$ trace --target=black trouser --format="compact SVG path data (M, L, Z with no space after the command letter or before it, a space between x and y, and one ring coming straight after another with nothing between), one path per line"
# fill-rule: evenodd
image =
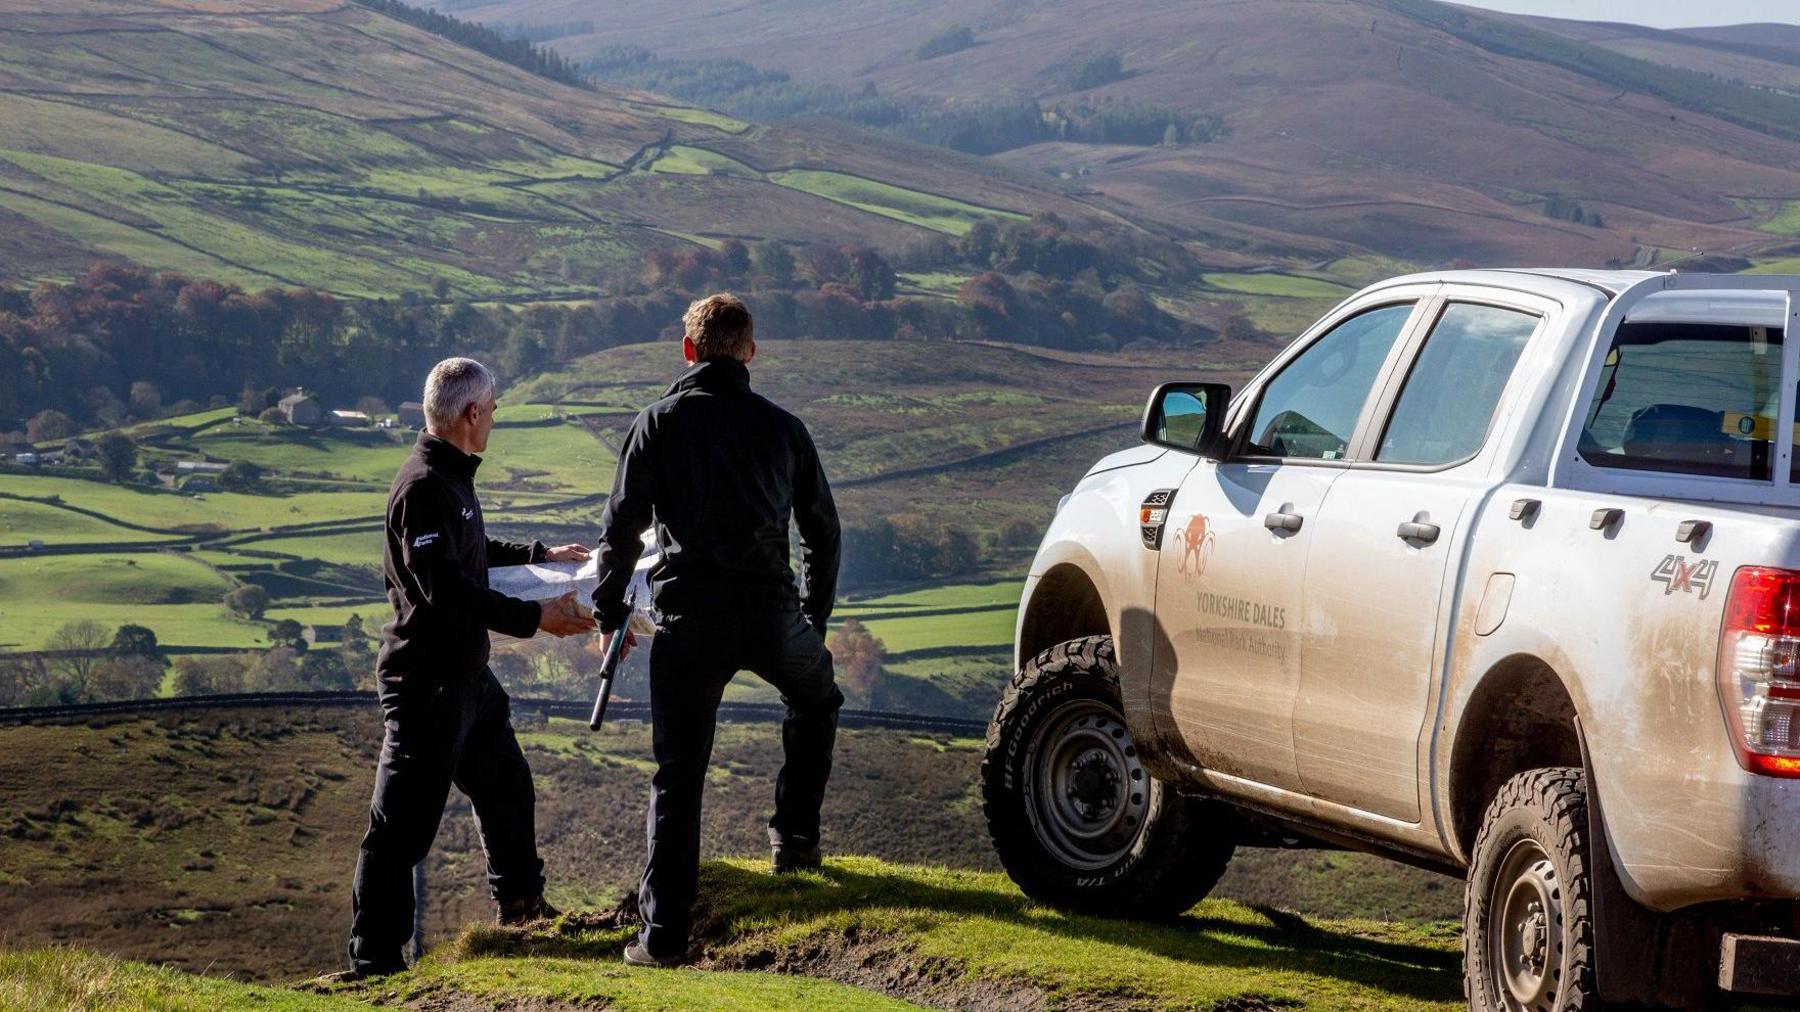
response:
M381 689L386 733L378 765L368 831L363 839L353 885L353 917L348 949L353 969L386 971L404 967L403 950L413 932L414 902L412 868L426 857L435 838L452 783L471 800L487 857L488 877L494 898L500 902L537 897L544 887L543 866L536 849L532 774L511 727L508 696L488 669L443 685Z
M639 939L652 955L667 958L685 953L697 889L702 791L713 744L717 711L726 684L739 669L751 671L778 689L788 710L781 730L785 761L776 781L776 805L769 831L772 842L817 843L820 830L820 809L830 772L838 712L844 700L835 683L831 657L820 636L798 610L748 615L665 616L650 646L650 687L656 766L647 821L648 857L638 897L645 924Z

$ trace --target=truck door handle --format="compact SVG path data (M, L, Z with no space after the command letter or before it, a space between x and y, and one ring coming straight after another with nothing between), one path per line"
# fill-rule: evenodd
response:
M1267 513L1262 520L1265 528L1275 531L1296 532L1302 528L1304 518L1296 513L1281 511Z
M1433 524L1414 520L1400 523L1396 533L1399 538L1409 541L1416 541L1428 544L1436 541L1440 533L1440 526Z

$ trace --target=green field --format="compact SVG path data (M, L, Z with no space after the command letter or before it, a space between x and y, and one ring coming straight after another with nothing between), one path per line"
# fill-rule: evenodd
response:
M159 534L131 530L98 518L75 512L50 504L0 498L0 548L21 546L33 541L62 544L137 542L151 543L177 537L172 534Z
M1787 200L1779 203L1776 213L1756 227L1762 230L1788 236L1800 237L1800 200Z
M269 496L222 492L187 494L135 486L118 486L97 481L28 474L8 474L5 478L6 491L14 495L42 499L56 496L64 503L102 514L110 518L164 531L189 532L216 530L264 530L297 524L381 517L385 502L385 491L307 493Z
M1759 262L1751 267L1747 273L1756 274L1800 274L1800 257L1782 259Z
M749 166L732 158L704 148L678 145L672 147L650 166L654 171L687 175L724 175L751 178L761 178L761 174Z
M963 235L979 220L994 218L1021 220L1026 216L1008 210L974 205L956 199L904 188L855 175L823 170L790 170L767 175L769 180L782 186L819 196L902 222L954 235Z
M166 466L177 460L249 461L266 469L267 494L197 491L199 477L186 480L182 490L101 482L96 475L5 474L0 508L0 548L19 548L35 541L53 549L94 545L90 553L0 558L0 651L38 649L64 623L92 618L109 629L127 622L150 627L169 648L263 648L268 644L268 623L291 618L305 625L336 627L354 613L373 629L389 617L380 593L381 522L389 480L410 449L412 433L371 429L316 429L257 422L224 409L133 427L142 463ZM490 440L489 463L482 473L487 518L499 536L523 537L576 527L591 542L595 507L556 505L610 488L614 455L566 412L547 404L510 404ZM241 581L263 584L273 598L262 622L228 615L221 598ZM154 546L199 538L203 548L176 554L150 551ZM300 575L316 562L358 572L346 583L342 574Z
M963 285L968 279L966 275L944 272L902 272L897 275L898 289L904 293L954 299Z
M1213 273L1202 276L1205 283L1214 288L1224 291L1245 294L1304 299L1340 299L1352 293L1353 289L1334 282L1286 274L1260 273Z
M892 654L952 649L988 655L1009 653L1012 644L1022 580L1010 579L974 584L951 584L844 602L834 614L840 619L859 618Z

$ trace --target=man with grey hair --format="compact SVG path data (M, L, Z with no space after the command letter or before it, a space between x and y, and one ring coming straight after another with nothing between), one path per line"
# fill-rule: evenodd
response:
M511 727L508 697L488 667L489 629L526 639L540 630L559 637L590 632L596 623L572 593L544 605L507 597L488 588L488 568L536 562L586 560L587 547L508 543L487 537L472 481L494 424L495 384L492 373L473 359L451 358L432 368L423 393L427 424L393 482L388 501L384 560L386 589L396 617L383 628L377 673L385 726L367 832L362 842L353 887L353 921L348 947L351 968L337 979L361 979L404 970L403 949L413 931L412 869L431 848L452 784L471 800L487 857L488 879L504 925L556 916L543 897L543 865L535 846L533 778Z

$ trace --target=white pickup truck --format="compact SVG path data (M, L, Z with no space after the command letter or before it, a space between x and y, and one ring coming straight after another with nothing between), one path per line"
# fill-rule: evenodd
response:
M1701 1008L1731 992L1800 993L1800 548L1800 468L1794 460L1800 340L1784 341L1800 311L1800 277L1524 270L1430 273L1377 284L1344 301L1234 395L1219 383L1167 383L1150 398L1141 445L1100 460L1060 505L1029 572L1016 636L1016 672L989 729L982 776L988 822L1003 864L1030 895L1079 910L1134 916L1177 915L1211 889L1237 846L1350 845L1466 877L1464 972L1472 1010L1585 1010L1618 1000Z

